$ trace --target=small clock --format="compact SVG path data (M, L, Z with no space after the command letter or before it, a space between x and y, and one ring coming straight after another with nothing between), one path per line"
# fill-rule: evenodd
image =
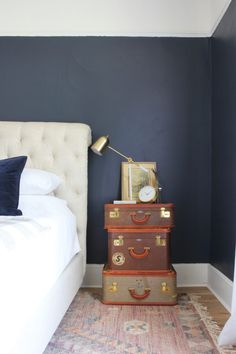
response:
M151 185L147 185L140 189L139 194L139 198L140 202L147 203L152 203L156 201L157 197L157 193L156 189L152 186Z

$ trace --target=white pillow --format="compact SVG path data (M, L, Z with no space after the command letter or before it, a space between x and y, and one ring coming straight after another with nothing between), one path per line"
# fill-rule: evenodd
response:
M52 192L60 185L62 181L61 180L58 176L53 173L38 169L25 168L22 173L21 175L20 184L20 194L23 195L44 195L48 194Z

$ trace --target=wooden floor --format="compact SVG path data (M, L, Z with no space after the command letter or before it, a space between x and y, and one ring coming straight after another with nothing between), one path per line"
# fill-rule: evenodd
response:
M211 292L208 288L204 287L180 287L182 288L178 288L178 293L186 293L200 296L199 300L198 301L206 307L207 307L208 311L208 312L213 319L215 321L216 321L219 327L222 328L229 317L230 315L229 313L224 307Z

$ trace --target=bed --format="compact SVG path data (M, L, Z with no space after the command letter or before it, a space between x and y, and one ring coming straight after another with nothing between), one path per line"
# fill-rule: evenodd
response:
M88 125L77 123L16 122L15 122L0 122L0 159L14 156L27 155L27 167L50 171L61 177L63 181L56 191L55 196L59 198L58 203L63 203L62 200L66 200L69 208L76 217L77 231L80 249L75 248L73 257L69 262L51 282L49 287L42 288L39 284L40 273L35 272L24 298L25 287L18 284L16 278L15 293L13 287L8 300L4 296L4 290L0 296L0 305L8 311L9 317L0 316L1 340L1 353L8 354L42 354L49 341L82 283L86 266L86 235L87 213L87 159L88 147L91 142L91 132ZM38 283L37 297L31 306L30 311L23 311L27 304L27 296L36 293ZM51 233L45 225L42 233L46 240ZM27 205L27 201L21 198L20 202L23 212ZM37 250L44 250L48 248L38 243ZM54 196L48 196L49 200L55 201ZM7 289L3 282L0 289ZM55 210L53 205L47 210ZM42 264L44 257L42 253ZM37 252L40 260L39 252Z

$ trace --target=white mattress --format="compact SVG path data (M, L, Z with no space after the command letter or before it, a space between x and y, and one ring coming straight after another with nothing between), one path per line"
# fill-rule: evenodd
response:
M1 341L0 346L0 351L7 353L11 344L11 332L16 331L20 333L22 328L27 324L27 320L43 300L46 295L75 254L80 251L79 241L76 232L76 224L75 217L67 207L65 201L51 196L20 196L19 207L24 214L20 217L0 217L0 278L1 282L0 301L0 311L1 315L0 324Z

